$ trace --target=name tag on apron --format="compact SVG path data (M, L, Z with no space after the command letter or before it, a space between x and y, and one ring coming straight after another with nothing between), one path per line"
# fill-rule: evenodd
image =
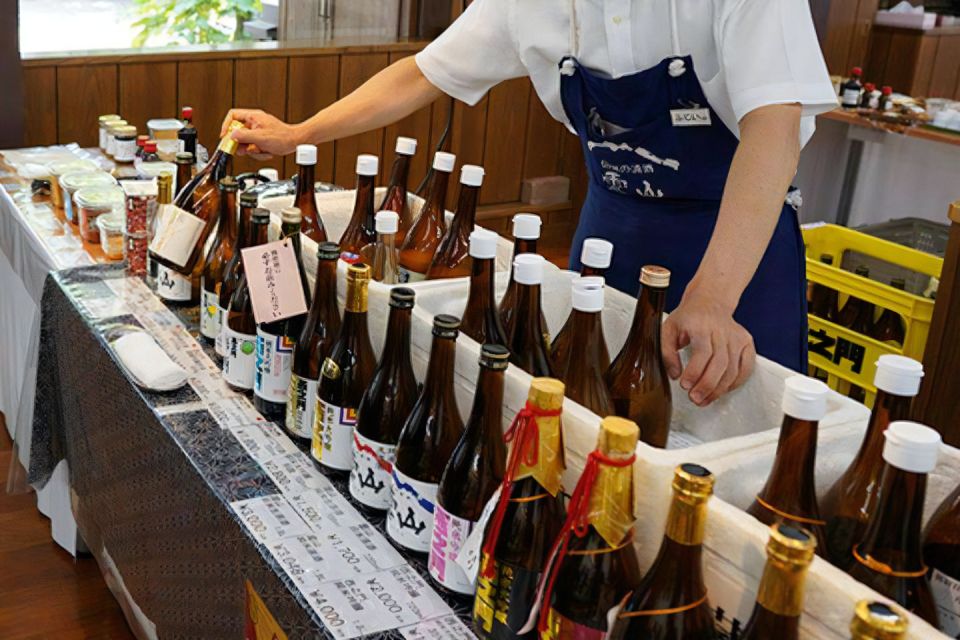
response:
M670 112L673 126L711 126L711 120L710 112L708 108L698 108L694 109L671 109Z

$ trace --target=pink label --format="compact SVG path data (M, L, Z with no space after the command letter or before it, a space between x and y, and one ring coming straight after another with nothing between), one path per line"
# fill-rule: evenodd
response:
M251 298L253 314L258 324L272 322L302 314L307 311L306 302L303 291L295 252L289 238L275 242L242 249L243 264Z
M445 587L459 593L468 594L474 593L475 587L456 560L474 526L474 522L456 516L448 512L441 505L436 504L429 559L429 571L432 577Z

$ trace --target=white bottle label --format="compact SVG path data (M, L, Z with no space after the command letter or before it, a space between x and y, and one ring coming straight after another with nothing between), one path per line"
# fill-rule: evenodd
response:
M292 372L290 378L289 400L287 406L286 427L292 433L306 439L312 438L318 381L301 377Z
M193 252L206 225L204 220L174 205L166 205L164 214L158 221L158 227L155 235L150 245L149 250L179 266L185 265Z
M265 400L278 403L286 403L288 399L294 343L286 337L272 334L258 326L256 348L256 369L254 389L255 394Z
M445 587L462 594L474 594L475 586L456 560L475 525L473 521L464 519L447 512L441 505L436 504L428 568L431 576Z
M843 106L854 107L859 103L860 93L858 89L844 89L841 100Z
M956 580L937 570L933 570L930 581L931 588L937 606L941 630L951 637L960 637L960 580Z
M157 263L157 271L156 286L157 294L163 299L171 301L186 302L191 299L192 291L191 278L169 268L162 264Z
M99 147L102 151L106 151L107 139L107 132L105 128L100 128L99 131L98 141Z
M223 316L223 312L219 305L219 298L218 294L207 291L204 287L203 281L201 282L200 303L200 331L203 336L213 340L219 340Z
M115 140L115 148L114 157L117 162L132 162L136 156L136 149L137 147L135 139L125 140Z
M390 507L392 486L393 482L391 476L392 466L395 459L396 446L379 443L363 436L355 431L353 437L353 466L349 480L349 491L354 498L363 504L378 510L386 510Z
M232 329L225 323L223 329L225 344L225 351L223 365L223 376L226 381L233 386L242 389L252 389L256 365L256 336L237 332Z
M393 476L392 502L387 518L387 532L394 541L406 548L425 553L429 551L433 527L433 523L438 484L422 482L408 477L394 467Z
M350 470L352 466L352 438L356 421L356 409L336 406L317 398L316 404L311 451L314 458L322 464L331 468L341 470Z

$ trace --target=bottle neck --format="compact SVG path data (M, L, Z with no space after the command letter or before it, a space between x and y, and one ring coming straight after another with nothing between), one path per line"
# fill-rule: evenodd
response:
M539 325L541 301L541 284L533 284L530 285L518 283L517 292L517 297L516 314L518 318L527 318L529 321L516 323L518 327L527 327L537 330L536 332L541 334L542 341L542 329Z
M252 223L252 226L250 234L250 242L249 246L257 246L265 244L268 242L268 237L269 223Z
M786 562L780 559L768 557L757 593L757 604L767 611L777 616L798 619L803 610L804 600L804 582L807 570L809 565Z
M176 188L178 193L183 192L192 178L192 171L193 163L177 163Z
M469 292L467 308L494 308L495 292L494 267L494 259L480 258L473 257L472 260Z
M450 173L438 170L433 170L430 181L427 188L424 209L437 217L436 222L442 226L445 225L444 214Z
M398 188L406 191L406 186L408 182L408 178L410 162L410 156L398 153L392 167L389 183L389 188Z
M425 393L430 394L434 402L442 398L448 393L452 393L453 375L455 360L456 337L447 338L434 335L432 343L430 357L423 388Z
M356 316L363 316L365 322L366 315L368 308L368 282L363 282L353 281L348 278L345 305L345 321L347 313Z
M891 422L909 418L911 405L913 398L908 396L897 396L886 392L880 389L877 393L874 405L863 441L851 467L858 476L863 477L867 474L875 478L882 466L882 452L884 444L884 433Z
M382 233L378 235L378 243L385 247L386 249L390 250L394 250L396 245L395 241L396 235L395 233Z
M303 195L313 195L315 180L315 171L316 165L310 164L298 165L298 169L297 190L295 198L298 203Z
M397 371L410 361L410 345L412 309L391 306L382 358L381 366L390 371Z
M538 239L531 239L515 238L514 245L513 256L515 257L523 253L537 253L537 249ZM510 269L510 273L508 285L512 287L514 284L514 273L512 263Z
M582 265L581 268L580 275L584 277L594 276L605 277L607 270L606 268L591 267L586 265Z
M314 326L321 316L330 317L331 314L339 315L336 292L337 282L337 259L319 259L313 295L313 302L310 308L307 325Z
M221 191L221 204L219 216L219 236L230 244L234 244L237 240L238 225L237 206L237 196L236 191Z
M241 248L252 246L252 237L253 227L252 218L255 207L249 207L241 206L237 233L238 245Z
M469 241L469 235L473 231L475 224L475 218L478 199L479 187L472 186L461 184L455 216L451 224L451 234L459 236L466 245Z
M767 503L772 499L779 503L782 496L800 496L800 500L807 498L812 489L815 468L818 422L799 419L785 414L782 424L774 464L761 496Z
M862 558L882 563L894 571L919 571L923 569L921 527L927 480L926 474L908 472L886 463L882 473L879 497L874 516L870 521L862 543L856 547L857 554Z
M375 176L358 175L357 182L357 190L354 210L353 215L354 220L363 220L364 227L372 233L375 228L375 209L374 204Z
M506 453L503 441L502 410L504 386L504 369L493 369L481 365L479 378L472 408L466 427L464 437L474 451L478 451L482 459L482 466L498 480L502 479L506 463Z
M653 354L658 358L661 351L661 319L665 308L666 294L666 288L659 288L647 286L642 286L638 299L630 331L624 351L629 357L631 361L636 361L645 353Z
M585 353L590 359L599 358L601 348L604 338L602 331L601 312L587 311L573 309L571 316L571 330L572 340L582 345L585 349ZM578 367L587 363L576 363Z
M294 251L301 285L308 307L310 303L310 291L303 267L301 237L300 230L301 224L299 221L294 223L282 223L280 231L280 237L290 241Z

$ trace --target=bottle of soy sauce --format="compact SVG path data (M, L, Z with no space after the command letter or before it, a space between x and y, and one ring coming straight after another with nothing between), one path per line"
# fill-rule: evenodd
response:
M850 77L841 85L840 96L841 106L845 109L854 109L858 107L860 103L861 92L863 87L861 80L863 70L859 67L855 67L851 70Z

